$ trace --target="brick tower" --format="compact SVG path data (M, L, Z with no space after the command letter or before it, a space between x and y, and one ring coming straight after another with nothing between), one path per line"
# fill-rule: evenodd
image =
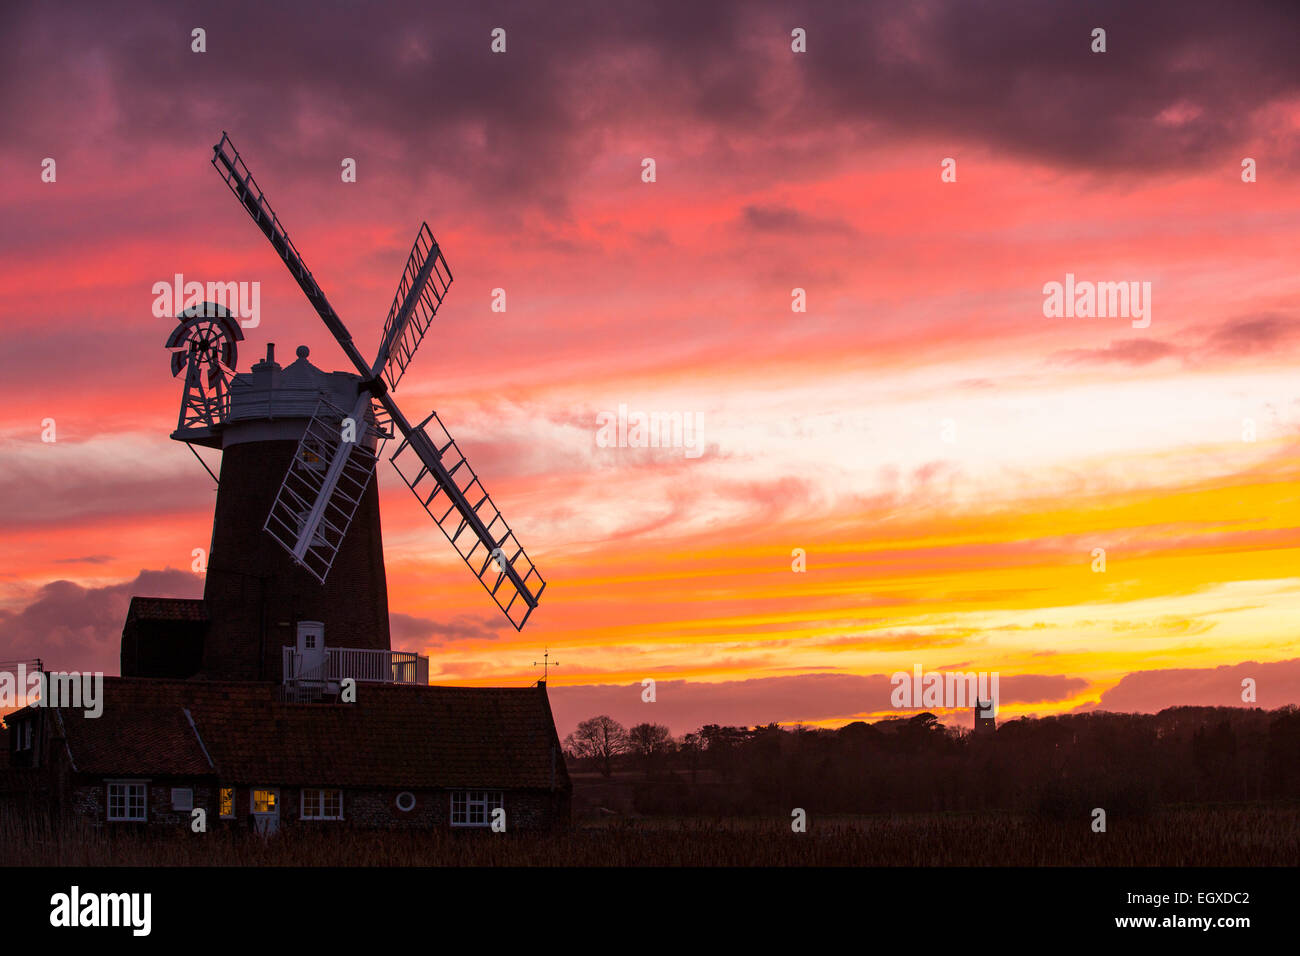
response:
M995 733L996 729L995 704L992 700L977 700L973 709L974 716L973 733L977 735L987 735Z
M210 623L204 645L202 674L209 679L278 680L282 679L282 647L293 646L299 621L321 621L327 641L355 648L390 650L390 638L377 483L372 477L336 558L333 571L323 584L293 561L292 557L263 528L307 424L322 397L345 409L356 400L359 377L347 372L324 372L308 362L309 349L299 346L296 360L282 369L269 345L266 358L231 380L228 412L209 443L223 451L204 595Z

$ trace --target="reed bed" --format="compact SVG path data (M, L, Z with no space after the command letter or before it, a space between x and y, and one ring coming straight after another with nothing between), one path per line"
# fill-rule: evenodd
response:
M1010 814L910 814L811 819L807 833L793 833L787 820L749 818L719 820L646 818L579 823L572 829L556 833L422 832L340 830L283 832L267 839L246 833L109 833L81 824L60 828L34 821L0 820L0 866L402 866L573 866L761 866L1294 866L1300 862L1300 807L1293 805L1225 805L1161 809L1138 821L1110 820L1107 833L1093 833L1087 820L1069 824Z

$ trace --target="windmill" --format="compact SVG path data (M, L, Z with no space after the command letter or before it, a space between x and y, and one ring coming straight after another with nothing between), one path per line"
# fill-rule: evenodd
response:
M218 305L205 302L182 311L177 317L181 322L167 338L166 348L176 350L171 353L171 369L174 377L185 371L185 386L176 433L188 442L212 444L212 431L224 421L230 404L230 388L237 360L237 342L243 339L242 330L229 311Z
M294 559L323 585L374 472L383 442L395 428L403 439L389 461L515 628L521 629L540 599L545 583L435 411L412 426L391 395L415 354L452 282L451 271L426 222L420 227L384 325L376 358L368 364L310 272L226 132L213 150L213 165L271 244L361 377L353 405L345 410L323 396L305 430L266 521L265 529Z

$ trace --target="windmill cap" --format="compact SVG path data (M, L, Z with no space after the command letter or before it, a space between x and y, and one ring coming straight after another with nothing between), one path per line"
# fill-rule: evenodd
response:
M323 371L312 364L307 357L309 350L306 346L298 346L296 360L282 368L270 358L253 366L249 372L236 374L232 383L230 407L223 435L223 447L244 442L301 438L305 421L317 413L322 399L344 414L356 401L360 377L353 373L338 371Z
M234 318L234 313L220 304L208 301L204 301L185 309L178 314L176 318L214 317Z

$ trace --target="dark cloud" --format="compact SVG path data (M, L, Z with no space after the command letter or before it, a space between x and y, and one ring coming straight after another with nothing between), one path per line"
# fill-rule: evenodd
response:
M1118 364L1130 366L1146 365L1164 358L1178 355L1179 350L1171 344L1152 339L1139 338L1135 339L1112 341L1107 347L1094 349L1076 349L1059 352L1053 356L1054 360L1067 364Z
M1141 170L1236 163L1264 108L1300 92L1300 68L1293 51L1300 6L1267 2L1243 8L1209 2L1101 0L1081 8L1033 1L975 4L960 0L918 5L848 0L799 8L778 0L558 6L519 2L446 8L413 1L377 5L237 2L193 8L162 1L136 5L129 19L101 4L31 5L7 9L0 44L0 122L6 149L42 156L66 146L70 162L110 162L156 146L203 155L225 125L254 156L258 170L277 165L303 178L337 177L342 146L359 161L359 182L381 162L402 196L440 194L449 180L470 186L465 201L491 200L490 215L518 215L522 200L559 213L599 161L626 151L632 182L642 155L658 155L665 170L690 171L694 136L737 176L776 160L786 170L834 163L839 151L874 144L893 134L935 141L951 155L984 148L1069 166ZM808 53L791 54L788 33L795 22L808 30ZM189 30L201 20L207 32L207 53L190 52ZM495 25L507 29L508 53L492 54L488 36ZM1090 33L1099 24L1108 30L1108 53L1090 52ZM1289 132L1276 145L1276 163L1295 162Z
M1090 682L1082 678L1059 675L1010 675L999 677L1001 699L1003 703L1040 703L1060 701L1073 696L1086 688Z
M639 682L629 685L558 686L549 688L552 707L561 736L571 732L579 721L598 714L607 714L627 726L648 721L667 725L677 735L709 723L750 726L775 722L818 721L892 711L890 675L813 674L711 683L676 680L658 681L655 703L642 702L643 687ZM1068 698L1088 686L1084 679L1049 675L1018 675L999 677L1000 704L1050 702Z
M1147 168L1227 162L1226 150L1252 133L1252 113L1262 105L1293 95L1300 83L1291 41L1300 13L1294 5L1275 3L1238 11L1208 1L1130 4L1119 0L1077 6L1028 2L976 4L953 1L926 5L854 4L812 18L806 69L812 74L808 99L835 104L827 113L875 119L897 130L936 136L956 146L976 143L1069 166ZM1091 30L1100 25L1107 30L1107 53L1090 51Z
M741 227L754 231L802 235L836 233L849 234L854 230L846 222L812 217L792 207L777 205L759 205L751 204L744 207L740 220Z
M443 646L457 641L470 640L495 640L502 633L493 618L462 615L448 621L440 621L393 611L389 616L391 638L395 649L417 649L433 646Z
M1210 668L1177 668L1133 672L1127 675L1116 685L1102 694L1098 703L1082 708L1124 712L1156 712L1167 707L1183 705L1212 706L1257 706L1269 709L1300 702L1300 658L1269 663L1247 662ZM1257 700L1253 702L1242 701L1243 681L1248 678L1255 682Z
M1268 351L1300 337L1300 322L1293 316L1271 313L1237 318L1223 323L1208 334L1204 346L1206 350L1215 355L1237 356L1254 354Z
M143 570L131 581L95 588L87 588L67 580L53 581L43 586L32 601L20 611L0 610L0 659L41 658L49 669L60 670L102 671L115 675L119 670L121 633L131 596L196 598L202 595L203 579L196 574L169 568L165 570Z

